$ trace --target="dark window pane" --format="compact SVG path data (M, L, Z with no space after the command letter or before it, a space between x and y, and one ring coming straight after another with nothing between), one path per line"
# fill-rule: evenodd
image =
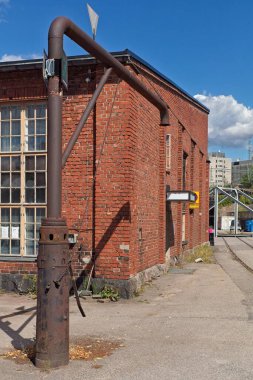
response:
M45 189L36 189L36 202L39 203L44 203L45 201Z
M27 224L26 227L26 239L34 239L34 224Z
M26 223L34 223L34 208L26 208Z
M45 119L40 119L42 120L37 120L36 123L36 134L39 135L45 135L46 131L46 123Z
M1 222L4 223L9 223L10 221L10 208L2 208L1 211Z
M46 106L44 105L38 105L36 108L36 116L37 118L41 118L45 117L46 113L45 114Z
M13 174L12 175L12 187L13 187L15 188L20 187L20 174L15 174L17 173Z
M46 157L44 156L37 156L36 161L36 170L45 170L46 168Z
M45 216L45 208L37 208L36 211L36 222L39 224L41 224L42 217L43 219Z
M10 122L6 121L4 122L2 122L1 125L1 136L9 136L10 134Z
M21 122L19 121L12 121L12 135L20 135L21 133Z
M28 106L26 110L26 117L29 118L34 118L34 106Z
M31 241L27 240L26 243L26 255L35 255L34 241L32 239Z
M10 138L8 137L5 137L1 138L1 150L2 152L6 152L10 151Z
M41 187L45 186L45 173L37 173L36 176L36 185L37 187Z
M18 208L12 208L12 223L19 223L20 221L20 209Z
M1 171L10 171L10 157L2 157L1 160Z
M12 203L20 203L20 189L13 189L11 190L12 196Z
M36 248L35 255L38 256L39 245L37 241L35 239L35 246Z
M34 173L32 173L28 172L27 174L26 172L25 179L25 186L28 187L34 187Z
M28 120L27 129L27 134L30 135L34 135L35 133L35 124L34 120Z
M1 176L1 187L10 187L10 174L8 173L2 173Z
M12 157L12 166L11 164L12 168L12 171L20 171L20 157Z
M12 106L14 107L11 107L12 119L20 119L21 117L21 111L20 107L16 106Z
M25 201L28 203L34 203L34 189L26 189L25 194Z
M34 137L28 137L28 151L33 151L34 149Z
M20 241L18 240L11 240L11 253L14 255L19 255L20 253Z
M40 151L41 150L45 150L46 148L46 140L45 136L37 136L36 139L36 150Z
M8 189L1 189L1 202L4 203L10 203L10 190Z
M9 240L1 240L1 254L10 254L10 244Z
M21 149L21 144L20 137L12 137L11 142L11 150L14 151L20 151Z
M33 156L27 156L26 158L25 165L26 171L30 171L35 169L35 157Z
M40 236L40 225L37 225L36 223L36 239L39 240Z
M1 118L2 120L6 120L10 119L10 107L1 107Z

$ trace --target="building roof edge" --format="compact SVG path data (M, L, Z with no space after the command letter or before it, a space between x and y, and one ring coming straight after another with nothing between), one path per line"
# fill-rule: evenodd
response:
M114 57L120 59L128 58L132 58L142 64L158 76L167 82L173 87L186 96L189 100L202 108L205 112L209 113L210 111L208 108L192 96L186 91L165 75L160 72L147 62L129 49L125 49L125 50L117 52L110 52ZM43 60L41 57L36 59L23 60L15 61L10 61L0 62L0 71L9 71L13 69L19 70L32 69L41 67ZM83 62L88 61L94 61L95 63L95 58L90 55L79 55L75 56L68 56L68 60L70 64L74 64L83 61Z

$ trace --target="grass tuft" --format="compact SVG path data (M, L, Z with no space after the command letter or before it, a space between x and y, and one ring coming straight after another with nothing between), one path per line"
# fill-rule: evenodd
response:
M213 250L211 246L205 245L195 248L195 249L190 253L186 255L185 254L184 261L188 263L192 263L195 262L196 259L201 258L203 261L203 263L210 264L215 263L215 259L213 254Z

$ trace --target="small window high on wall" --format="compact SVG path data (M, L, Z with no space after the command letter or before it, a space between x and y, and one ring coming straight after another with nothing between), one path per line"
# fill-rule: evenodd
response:
M47 112L45 104L24 104L22 105L4 105L0 106L0 257L9 257L20 256L33 257L37 255L39 232L39 228L41 223L41 219L46 216L46 196L47 148L46 144L47 128Z

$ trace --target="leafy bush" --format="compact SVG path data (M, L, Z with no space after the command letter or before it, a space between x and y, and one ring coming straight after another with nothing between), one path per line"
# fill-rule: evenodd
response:
M115 302L119 300L120 296L119 295L118 290L111 286L105 285L100 294L101 294L101 297L105 299L110 299L110 300Z

